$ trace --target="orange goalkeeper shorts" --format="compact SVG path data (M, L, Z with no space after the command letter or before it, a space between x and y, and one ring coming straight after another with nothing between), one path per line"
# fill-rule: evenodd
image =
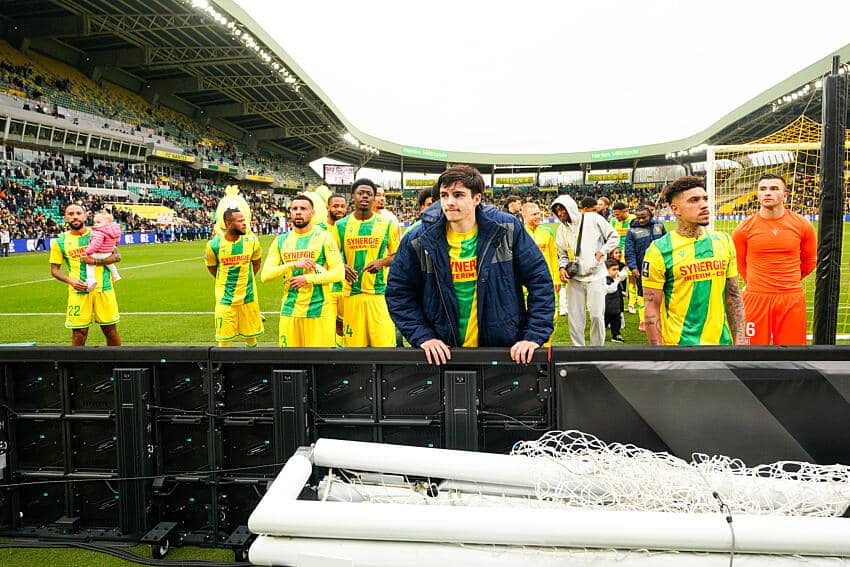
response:
M771 338L774 345L807 345L806 332L806 300L804 291L781 294L749 292L745 289L743 293L743 300L745 311L745 335L748 339L750 345L771 345Z

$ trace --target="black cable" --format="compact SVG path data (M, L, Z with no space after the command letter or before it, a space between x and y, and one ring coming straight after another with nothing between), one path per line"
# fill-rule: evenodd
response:
M125 546L118 546L77 542L71 542L14 541L10 542L0 542L0 548L47 549L75 548L110 555L117 558L143 565L155 567L244 567L252 564L246 562L227 562L203 560L169 560L148 558L131 551L127 550Z
M120 482L144 480L151 480L164 477L208 477L214 475L221 475L225 473L245 471L257 469L266 469L272 467L282 467L287 463L283 462L226 469L218 469L211 471L202 471L162 474L146 476L128 477L90 478L91 479L60 478L21 483L14 483L0 484L0 490L30 486L43 485L61 483L73 483L102 482L106 481L113 482Z
M538 427L532 426L512 416L504 414L497 412L480 410L478 414L485 415L492 415L502 417L509 420L521 425L526 429L530 431L548 431L549 429L545 424L541 424Z
M726 514L725 518L731 534L731 544L729 562L729 567L733 567L734 558L735 554L736 540L731 509L729 507L723 500L718 492L716 490L712 492L712 496L718 501L720 512Z

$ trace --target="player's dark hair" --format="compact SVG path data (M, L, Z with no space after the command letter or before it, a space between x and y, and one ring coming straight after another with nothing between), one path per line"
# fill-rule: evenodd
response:
M595 208L597 204L597 199L590 197L584 197L580 202L579 206L583 209L590 208Z
M342 199L347 205L347 198L342 194L339 193L335 193L331 195L328 198L327 204L330 205L330 201L335 198Z
M617 202L610 208L613 210L627 210L627 207L628 208L626 204L622 202Z
M510 204L514 202L521 202L521 198L519 196L515 195L510 195L505 199L504 206L505 210L507 210Z
M298 201L304 201L309 202L311 210L315 208L312 199L311 199L307 196L303 194L298 194L294 196L293 196L290 201L290 209L293 202Z
M605 264L606 268L614 267L618 267L619 269L619 263L617 260L613 259L606 259Z
M695 176L684 176L675 180L666 186L662 191L662 197L669 205L672 201L672 199L682 192L695 188L705 188L705 182L701 177Z
M372 189L373 195L377 193L377 185L371 180L367 178L362 178L357 180L352 184L351 189L352 195L358 187L365 185L368 186Z
M649 217L652 219L653 215L652 211L648 207L644 205L641 205L636 208L635 213L636 214L640 212L644 212L648 213Z
M784 187L787 189L787 183L784 177L780 175L769 173L767 173L760 176L755 184L757 185L763 180L769 180L773 179L782 181Z
M418 205L421 210L428 198L432 198L433 202L432 189L426 188L419 191L418 196Z
M238 208L229 208L224 211L223 216L224 223L232 221L233 217L234 214L238 212L239 213L243 212Z
M455 165L445 170L439 177L435 186L438 192L444 187L449 187L457 183L470 190L472 195L483 194L485 186L483 177L479 171L475 168L467 165Z

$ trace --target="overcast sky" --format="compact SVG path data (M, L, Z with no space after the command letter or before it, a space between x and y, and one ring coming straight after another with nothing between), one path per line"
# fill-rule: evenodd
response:
M761 92L850 42L850 0L809 0L805 2L780 0L640 1L495 1L433 0L414 2L360 0L308 1L236 0L312 78L354 126L366 133L401 144L442 150L508 153L554 153L628 147L679 139L695 134Z

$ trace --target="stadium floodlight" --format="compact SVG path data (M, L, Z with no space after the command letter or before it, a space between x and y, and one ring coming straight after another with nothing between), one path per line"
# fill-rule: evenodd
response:
M295 82L296 81L295 77L291 76L287 76L285 79L285 82L290 84Z
M359 143L357 139L349 132L345 132L342 136L343 140L344 140L350 144L357 146Z
M204 10L208 9L210 7L208 2L206 1L208 0L192 0L192 6L199 9Z

